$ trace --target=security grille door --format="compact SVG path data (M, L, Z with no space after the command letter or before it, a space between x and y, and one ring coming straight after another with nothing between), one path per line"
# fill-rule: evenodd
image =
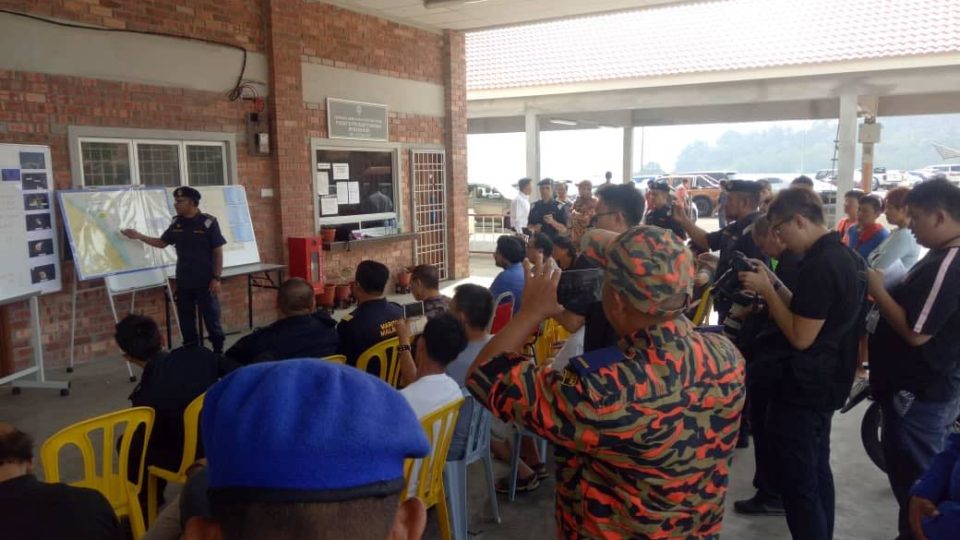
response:
M447 254L445 204L446 199L445 186L445 154L441 151L411 151L412 193L415 240L415 259L417 264L428 264L437 267L441 280L447 279Z

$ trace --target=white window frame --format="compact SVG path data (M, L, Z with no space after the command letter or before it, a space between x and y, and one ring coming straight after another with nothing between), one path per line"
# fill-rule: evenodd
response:
M179 146L180 186L190 186L189 169L187 155L187 146L217 146L221 148L224 170L224 185L235 185L239 183L236 141L238 137L237 133L161 130L133 128L119 128L92 126L68 126L68 133L71 167L75 188L86 188L86 180L84 176L81 145L86 142L127 143L131 172L130 184L118 184L114 187L135 186L141 185L137 144L165 144ZM106 188L112 186L91 186L95 188Z

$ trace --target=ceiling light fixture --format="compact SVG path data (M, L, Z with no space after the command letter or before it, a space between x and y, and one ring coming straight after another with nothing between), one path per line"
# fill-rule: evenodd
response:
M447 6L462 5L477 4L485 2L489 0L423 0L424 7L428 9Z
M553 124L567 126L577 126L579 122L565 119L552 118L548 121Z

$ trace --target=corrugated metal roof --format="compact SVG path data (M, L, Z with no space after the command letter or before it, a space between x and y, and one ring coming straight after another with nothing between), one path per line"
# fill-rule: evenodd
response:
M672 6L473 32L466 35L467 85L469 90L513 88L711 72L716 72L960 52L960 0L725 0Z

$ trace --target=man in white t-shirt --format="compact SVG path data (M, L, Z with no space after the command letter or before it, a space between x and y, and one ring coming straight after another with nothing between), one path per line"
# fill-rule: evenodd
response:
M445 373L447 366L452 363L467 345L467 338L462 324L451 313L444 313L427 321L421 338L417 343L415 364L416 370L414 382L404 388L400 391L420 420L433 412L464 397L459 384ZM408 332L400 331L400 363L409 363L411 351ZM416 481L410 481L408 492L411 496L416 493ZM416 479L421 462L416 462L411 477Z

